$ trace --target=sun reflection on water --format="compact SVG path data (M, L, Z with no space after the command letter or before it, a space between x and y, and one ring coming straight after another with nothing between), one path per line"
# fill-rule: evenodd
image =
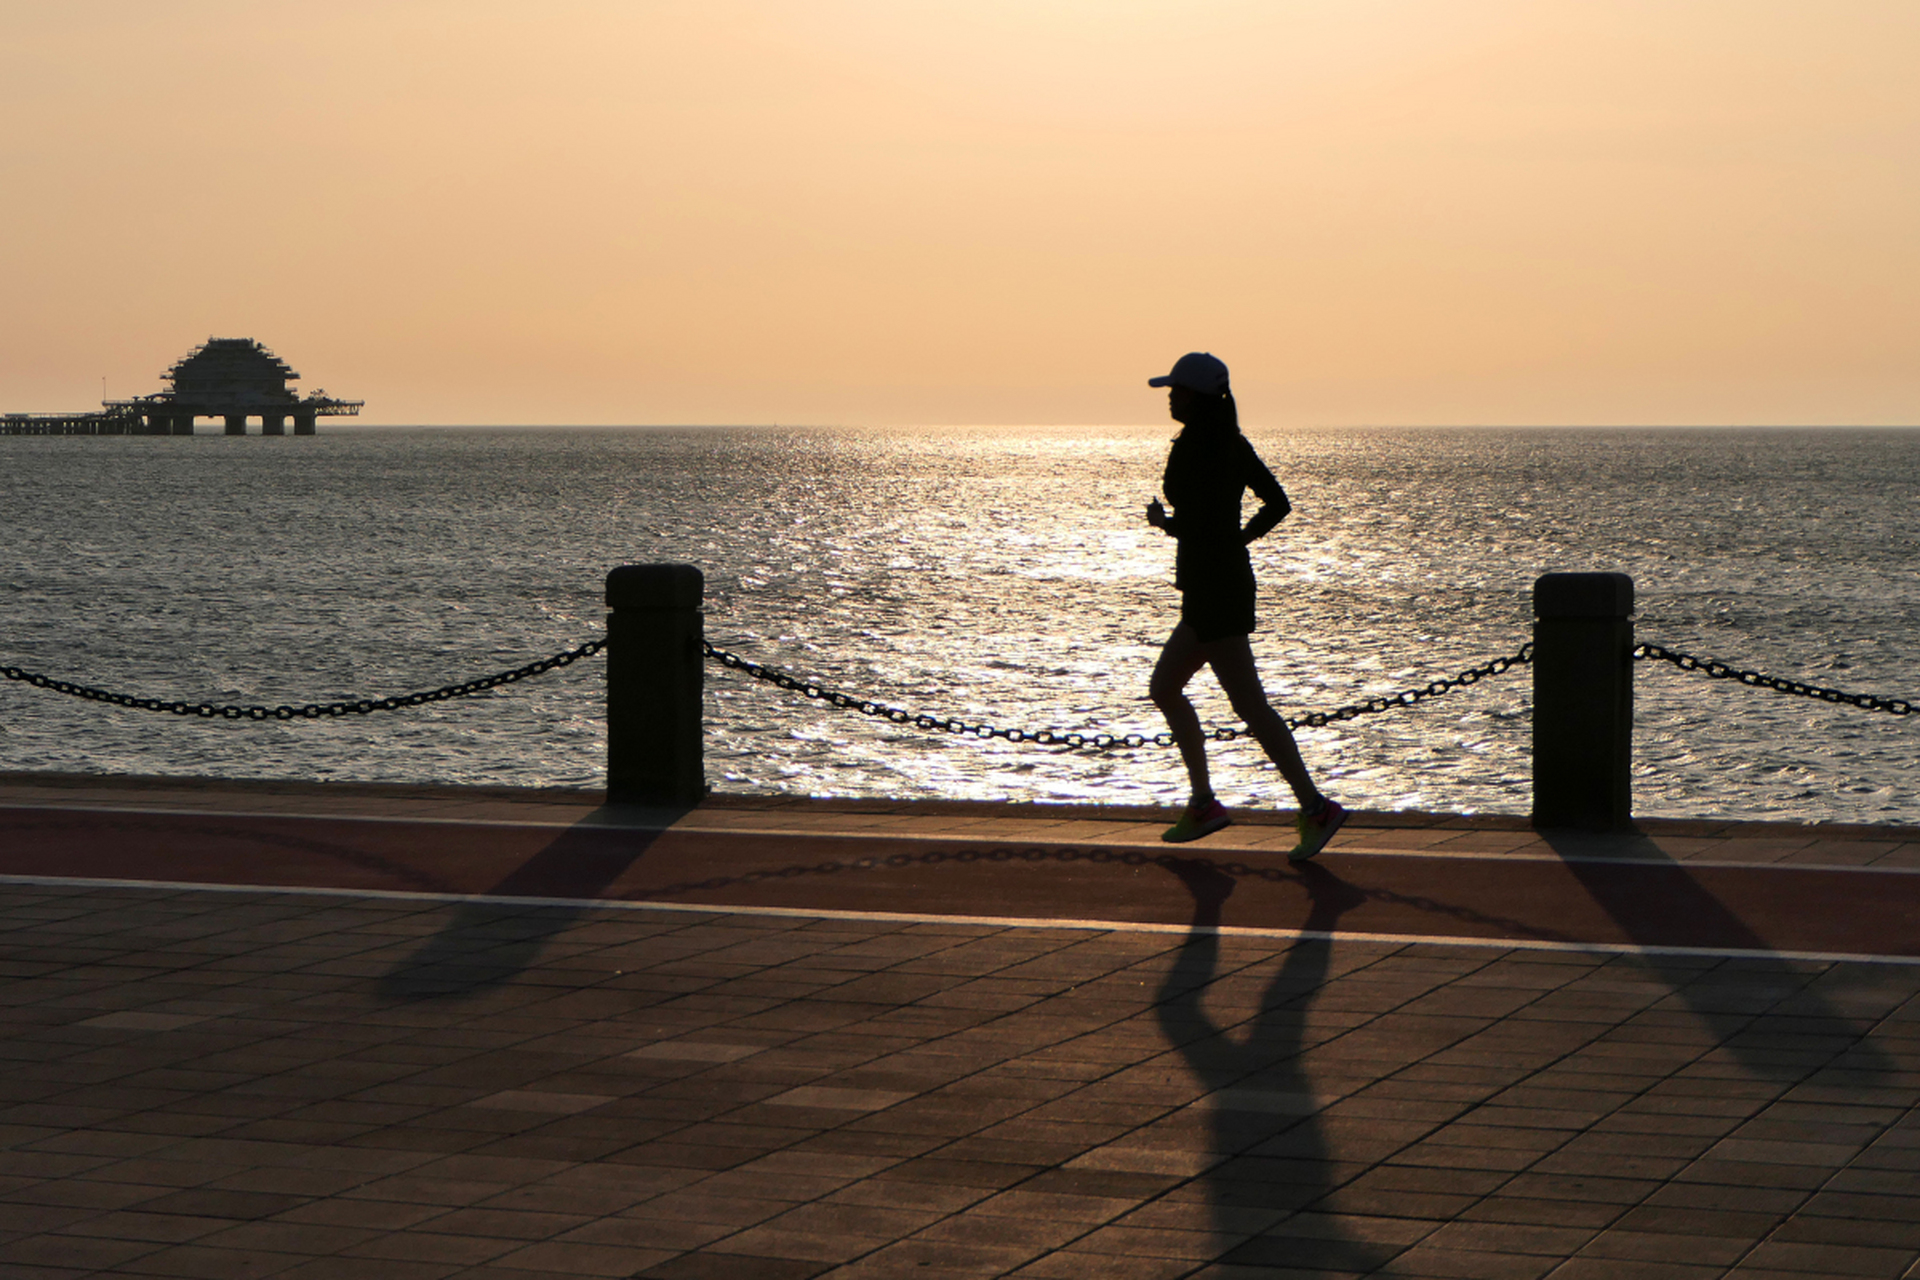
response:
M1145 697L1146 676L1177 611L1170 543L1140 518L1159 478L1169 431L1155 428L896 431L365 432L289 440L0 439L0 497L11 514L4 586L10 663L143 694L271 702L371 696L436 685L575 645L601 628L600 579L616 563L691 560L707 572L709 638L746 656L911 710L1009 726L1150 733L1162 727ZM1360 701L1513 652L1529 635L1531 581L1546 570L1622 569L1638 581L1641 635L1675 646L1844 688L1915 696L1920 547L1910 519L1920 485L1920 433L1382 432L1277 433L1249 432L1290 493L1296 513L1255 548L1262 624L1254 643L1272 699L1290 714ZM534 784L594 784L602 754L598 667L584 664L486 698L351 723L232 726L111 711L11 685L0 691L0 767ZM1910 724L1642 669L1637 794L1642 812L1920 820L1920 767ZM927 735L810 704L714 669L709 682L709 772L722 787L832 794L1173 802L1185 776L1165 749L1107 756ZM1342 799L1367 807L1525 812L1529 683L1520 671L1426 705L1301 734L1306 755ZM1285 789L1247 743L1219 747L1219 783L1233 803L1284 804ZM1195 683L1203 719L1231 722L1205 677Z

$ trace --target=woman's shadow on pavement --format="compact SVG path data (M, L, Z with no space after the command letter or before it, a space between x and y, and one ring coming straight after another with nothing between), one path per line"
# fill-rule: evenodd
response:
M1279 1217L1308 1205L1331 1192L1337 1177L1318 1113L1321 1102L1300 1058L1311 1042L1309 1020L1313 999L1330 975L1334 942L1307 936L1293 942L1262 991L1254 1018L1232 1029L1217 1022L1204 1008L1205 993L1219 975L1221 907L1236 885L1235 879L1207 860L1178 858L1163 861L1193 896L1194 913L1189 932L1161 988L1156 1007L1163 1033L1208 1090L1211 1153L1227 1157L1203 1174L1217 1241L1236 1241L1214 1261L1238 1265L1340 1272L1369 1271L1385 1263L1397 1250L1354 1240L1340 1230L1332 1216L1310 1215L1271 1230ZM1367 900L1361 890L1311 862L1296 869L1311 905L1299 929L1308 934L1334 932L1342 915Z
M1345 1177L1318 1115L1321 1103L1301 1056L1317 1042L1308 1019L1315 995L1333 974L1334 942L1305 936L1288 947L1248 1023L1223 1027L1202 1007L1208 988L1220 976L1222 907L1237 885L1233 876L1205 859L1170 858L1159 861L1182 881L1195 903L1188 935L1162 984L1156 1008L1164 1036L1208 1090L1211 1153L1225 1158L1203 1175L1223 1264L1360 1273L1385 1265L1400 1248L1357 1240L1330 1214L1290 1214L1323 1198ZM1769 956L1770 946L1680 867L1665 887L1677 899L1662 906L1692 919L1717 945L1749 953L1738 957L1664 951L1641 903L1575 840L1548 838L1574 874L1644 952L1624 959L1669 990L1662 1004L1686 1008L1702 1027L1705 1055L1729 1058L1748 1079L1764 1082L1782 1093L1838 1066L1832 1083L1843 1092L1866 1091L1886 1079L1893 1066L1884 1050L1864 1034L1873 1017L1835 1004L1818 978L1826 967ZM1311 904L1298 929L1308 935L1334 933L1342 916L1367 900L1365 893L1319 863L1294 868ZM1828 1044L1793 1051L1777 1041L1826 1032Z

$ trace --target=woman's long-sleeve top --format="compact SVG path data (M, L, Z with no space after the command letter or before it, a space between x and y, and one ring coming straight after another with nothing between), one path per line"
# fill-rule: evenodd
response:
M1173 441L1163 479L1163 492L1174 509L1165 530L1177 539L1176 585L1183 587L1221 575L1251 573L1246 545L1268 532L1290 512L1290 505L1282 487L1241 432L1217 428L1200 430L1188 425ZM1242 494L1250 488L1263 504L1243 528L1240 521Z

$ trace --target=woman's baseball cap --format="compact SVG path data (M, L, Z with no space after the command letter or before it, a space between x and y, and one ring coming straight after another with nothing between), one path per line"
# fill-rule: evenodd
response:
M1179 386L1202 394L1223 395L1229 393L1229 379L1227 366L1212 354L1203 352L1192 352L1178 358L1169 374L1149 379L1148 386L1153 387Z

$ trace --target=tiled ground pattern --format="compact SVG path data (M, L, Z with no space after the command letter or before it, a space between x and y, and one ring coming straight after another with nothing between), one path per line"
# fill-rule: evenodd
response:
M1719 1277L1920 1277L1920 968L1281 940L294 895L0 885L0 1275L363 1278L647 1276L675 1280L1005 1276L1129 1279L1382 1276L1666 1280Z

